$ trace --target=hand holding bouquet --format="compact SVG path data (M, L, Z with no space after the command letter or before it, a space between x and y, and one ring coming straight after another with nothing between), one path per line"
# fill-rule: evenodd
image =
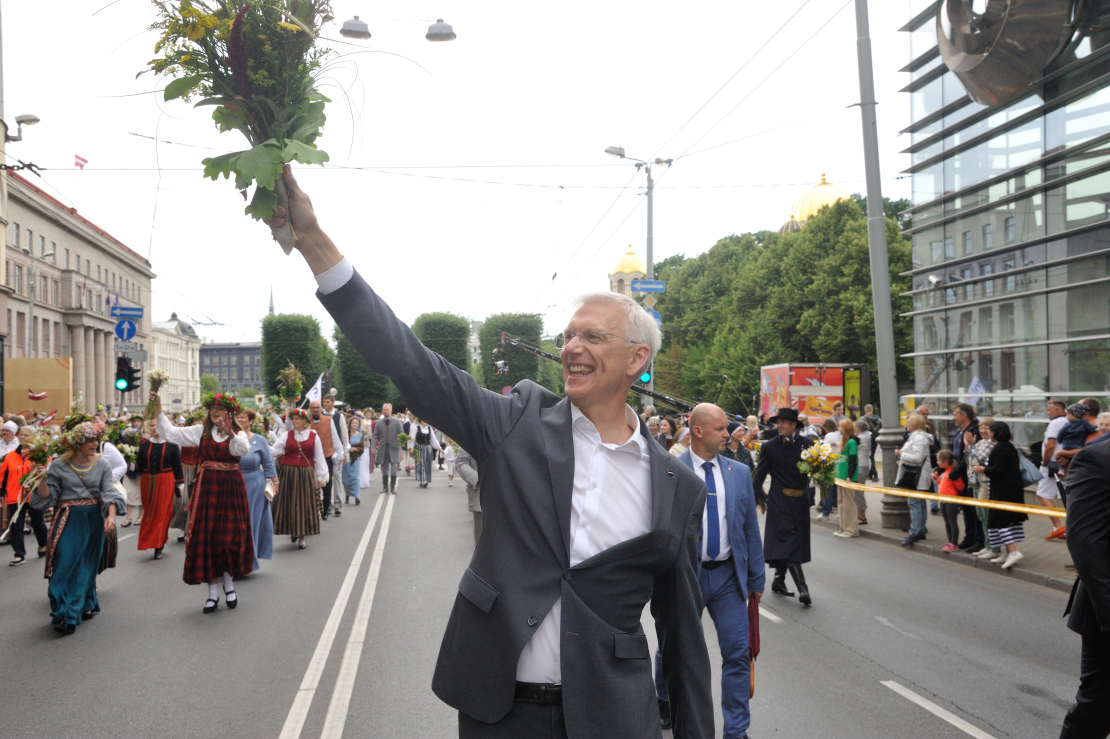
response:
M50 436L43 434L38 434L23 444L27 451L26 458L34 464L33 468L23 475L20 480L23 490L29 492L34 489L47 474L46 465L55 452L53 440Z
M290 362L286 368L280 371L277 378L280 397L290 407L294 405L300 398L303 387L304 378L301 372Z
M801 459L797 464L798 469L807 475L823 490L833 483L835 479L835 466L838 456L827 443L821 442L802 450Z
M150 62L150 71L175 78L164 89L164 100L202 98L195 106L216 106L212 116L220 132L238 130L246 137L252 149L204 159L205 175L215 180L222 176L235 178L235 186L245 194L251 184L256 185L254 195L244 212L258 220L271 219L278 204L288 209L288 196L282 178L283 165L294 160L306 164L324 164L329 156L314 145L325 121L324 106L329 100L316 89L316 76L329 51L316 46L321 26L333 18L329 0L154 0L157 19L150 29L162 32L154 51L160 55ZM273 229L273 237L289 255L296 240L290 217L282 227Z
M154 369L147 373L147 377L150 387L150 391L153 395L157 395L160 390L170 379L169 374L161 369ZM159 404L157 399L152 396L149 400L144 412L143 417L148 420L155 419L159 411Z

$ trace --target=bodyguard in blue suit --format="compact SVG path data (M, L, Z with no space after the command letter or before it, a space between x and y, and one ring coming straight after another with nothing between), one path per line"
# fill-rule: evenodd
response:
M722 655L722 707L725 739L746 739L749 725L750 657L747 601L750 596L758 603L765 586L765 566L750 472L747 466L720 455L729 440L726 415L718 406L706 403L696 406L690 415L691 445L679 458L705 482L708 493L702 524L698 577L704 604L714 622ZM669 717L667 688L660 678L659 652L656 656L656 682L664 725Z

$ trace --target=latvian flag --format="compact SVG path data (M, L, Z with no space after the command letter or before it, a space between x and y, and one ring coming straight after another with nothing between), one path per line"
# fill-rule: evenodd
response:
M78 155L75 155L75 167L83 169L88 162L88 160Z

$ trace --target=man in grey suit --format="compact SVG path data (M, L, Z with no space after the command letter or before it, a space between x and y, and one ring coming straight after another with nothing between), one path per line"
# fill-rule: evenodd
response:
M700 620L701 592L697 577L698 543L707 488L695 473L652 441L645 426L626 403L627 391L661 345L657 326L633 300L612 292L585 296L556 344L560 347L566 398L562 399L529 380L519 382L508 397L479 388L472 377L426 348L359 275L320 228L310 202L287 168L284 174L298 247L317 278L319 299L373 371L391 377L413 410L469 450L480 468L484 527L468 568L463 573L433 676L432 691L458 711L461 738L643 739L661 737L647 638L639 620L649 599L662 653L662 669L670 694L675 738L712 738L713 714L708 656ZM270 225L283 226L286 209L279 207Z
M383 418L379 419L375 425L372 437L372 444L376 452L375 463L380 469L382 476L384 493L395 493L398 467L400 460L400 451L398 441L398 437L404 427L399 419L392 417L392 406L389 402L382 406Z

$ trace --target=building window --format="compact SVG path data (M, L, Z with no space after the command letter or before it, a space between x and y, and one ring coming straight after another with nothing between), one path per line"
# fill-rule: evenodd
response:
M993 241L993 224L988 223L982 227L983 245L984 250L992 248L994 244Z
M964 288L965 300L969 301L974 299L974 284L965 284ZM967 281L971 280L972 272L970 268L965 268L961 270L960 275L961 280Z
M1004 278L1004 291L1008 292L1013 291L1016 287L1016 275L1009 275ZM1003 271L1009 271L1015 268L1016 263L1014 258L1011 258L1004 261L1003 266Z
M981 308L979 312L979 344L990 344L993 340L993 309L988 307L986 308Z
M25 251L28 253L33 253L33 232L29 229L27 229L26 234L26 247Z
M101 268L98 264L97 273L97 281L101 283Z
M41 235L39 237L39 256L42 257L46 255L45 246L45 237Z
M11 288L11 277L10 273L11 271L11 267L10 260L5 260L5 285Z
M56 280L52 281L51 303L54 305L60 305L59 300L59 282Z
M1001 338L1005 340L1013 340L1016 332L1016 323L1014 305L1013 303L1007 303L1001 305L999 309L1000 315L1000 323L1003 334Z
M1004 222L1005 232L1005 239L1006 243L1012 243L1016 237L1016 220L1014 216L1011 216L1006 218Z
M70 250L65 248L64 253L64 268L68 270L70 267Z
M946 237L944 240L944 252L945 258L955 258L955 248L954 237Z
M943 241L934 241L930 243L932 262L934 263L940 263L943 259Z
M15 270L15 284L14 289L16 294L23 295L23 267L20 265L16 265Z
M965 231L963 234L963 255L971 255L973 251L973 242L972 231Z
M993 296L994 292L994 284L992 279L983 280L983 296L988 297ZM985 276L993 273L993 268L991 263L984 263L980 265L980 276Z
M42 289L41 294L41 298L44 302L49 298L48 285L48 279L45 275L41 279L41 283Z
M80 255L75 255L75 259L76 269L77 272L80 272L81 268L81 260Z
M13 223L13 239L12 243L18 250L20 242L20 225L17 223Z
M57 247L56 242L51 242L51 254L50 259L52 264L57 264Z

